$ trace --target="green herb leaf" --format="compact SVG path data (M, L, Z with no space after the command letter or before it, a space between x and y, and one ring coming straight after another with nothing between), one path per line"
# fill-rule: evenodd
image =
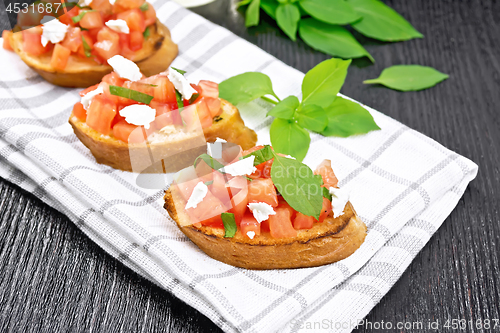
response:
M224 237L229 238L233 238L237 230L234 214L225 212L226 213L221 213L221 217L224 225L225 233Z
M266 162L270 160L275 157L274 156L273 151L269 145L265 145L264 147L258 150L254 151L253 152L242 157L243 159L251 156L255 156L254 162L254 166L256 166L262 163Z
M316 132L320 132L324 130L328 123L328 119L323 108L313 104L308 104L298 110L297 115L297 124L305 128Z
M369 84L377 83L382 84L392 89L403 91L416 91L426 89L431 87L448 78L448 75L440 72L431 67L416 65L396 65L383 70L379 78L376 79L366 80L362 83Z
M85 39L83 35L81 36L84 52L86 57L90 57L92 56L91 51L92 49L88 44Z
M175 89L176 99L178 110L181 111L184 107L183 99L181 94L176 90L178 89Z
M313 18L307 18L300 21L299 28L299 34L304 41L310 46L315 49L328 54L345 58L358 58L366 56L373 62L375 62L373 58L355 38L345 29L339 26L330 25L316 20Z
M375 122L371 114L367 110L357 103L348 100L340 97L337 97L333 103L329 107L325 109L326 114L328 118L328 124L325 130L321 132L322 135L327 136L347 137L353 135L367 133L374 130L379 130L380 128Z
M143 10L143 12L148 10L149 6L147 2L143 3L139 8L142 12Z
M109 85L110 94L130 99L136 101L140 103L149 104L153 98L153 96L140 92L135 90L117 86L111 85Z
M196 158L194 163L194 167L196 167L200 161L204 161L208 166L215 170L218 170L224 167L224 165L219 162L211 156L207 154L202 154Z
M295 157L298 161L302 161L306 155L310 144L310 136L309 132L301 127L293 121L276 118L271 125L270 134L271 142L275 151L281 153Z
M258 25L260 18L260 0L253 0L248 7L246 13L246 18L245 23L246 27L250 27L253 26Z
M423 35L419 32L407 21L394 10L378 0L349 0L349 4L360 14L363 16L363 20L351 24L353 28L364 35L372 38L384 41L400 41L423 37Z
M74 23L78 23L83 17L86 13L96 11L94 10L87 10L83 11L79 14L76 16L72 17L72 20Z
M345 25L361 19L361 17L351 6L351 5L344 0L302 0L298 2L305 12L306 12L316 19L330 24Z
M261 0L260 2L260 6L269 16L275 20L276 20L276 11L279 4L274 0Z
M244 0L242 1L237 4L237 8L250 4L253 1L251 0Z
M143 36L144 38L148 38L150 35L150 27L148 27L150 26L146 27L145 32L144 30Z
M211 180L203 183L207 186L208 186L213 184L213 180Z
M235 105L241 103L246 103L266 95L272 95L278 98L274 92L272 87L272 83L269 77L263 73L255 72L247 72L230 78L224 81L219 84L219 96L224 99Z
M191 98L189 100L189 104L193 104L195 100L199 97L199 93L194 93L196 94L193 94Z
M325 187L322 187L323 191L322 189L323 193L322 194L324 198L326 198L330 201L332 201L332 196L329 191L330 190Z
M296 96L289 96L280 102L273 108L267 113L267 116L272 116L276 118L287 119L293 119L296 110L300 103Z
M273 164L271 168L271 177L273 182L280 193L286 201L292 208L301 213L308 216L312 216L318 219L322 208L323 199L322 198L321 182L314 175L312 170L306 165L296 160L283 157L275 154Z
M296 36L298 25L300 18L300 11L296 4L287 3L285 4L281 4L277 7L276 14L276 20L279 27L286 33L288 37L294 41L296 41Z
M182 75L183 75L188 72L186 71L172 67L171 68L176 71Z
M302 83L302 97L303 95L302 105L313 104L325 108L333 102L344 82L347 74L347 70L352 60L344 60L333 58L322 62L309 71L305 76Z

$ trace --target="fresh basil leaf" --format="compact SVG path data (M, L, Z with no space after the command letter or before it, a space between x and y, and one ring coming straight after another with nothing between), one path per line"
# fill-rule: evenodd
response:
M194 163L194 167L196 167L200 161L204 161L208 166L215 170L218 170L224 167L224 165L219 162L211 156L207 154L202 154L195 159Z
M145 32L144 30L143 36L144 38L148 38L150 35L150 27L148 27L150 26L146 27Z
M358 58L366 56L373 62L375 62L373 58L363 46L354 38L350 32L340 26L330 25L312 18L307 18L300 21L299 26L299 36L312 48L328 54L345 58Z
M171 68L176 71L182 75L185 75L183 74L187 73L187 71L179 69L172 67Z
M280 102L267 113L267 116L272 116L276 118L287 119L293 119L296 110L300 103L296 96L289 96Z
M85 10L83 11L77 15L73 17L72 16L72 20L74 23L78 23L83 17L86 13L90 12L94 12L96 10Z
M226 213L221 213L221 217L224 225L225 233L224 237L229 238L233 238L237 230L234 214L225 212Z
M181 111L184 107L183 99L181 94L175 88L176 99L178 110Z
M195 100L199 97L199 93L194 93L196 94L193 94L191 98L189 100L189 104L193 104Z
M208 186L213 184L213 180L211 180L203 183L207 186Z
M302 105L313 104L324 108L330 105L334 100L345 80L347 74L347 70L352 60L344 60L333 58L322 62L306 73L302 83L302 97L303 95Z
M275 154L274 161L271 170L271 177L274 184L279 192L290 206L297 211L305 215L314 217L318 219L321 212L323 200L322 195L321 184L317 177L315 177L312 170L306 165L296 160L283 157Z
M296 41L296 37L298 25L300 18L300 11L296 4L287 3L285 4L281 4L277 7L276 14L276 20L278 25L285 33L288 37L294 41Z
M237 5L237 8L250 4L253 1L251 0L242 0L244 1L240 1Z
M302 0L298 2L302 8L310 15L320 21L331 24L344 25L354 22L362 18L351 6L351 5L344 0Z
M265 145L264 147L258 150L252 152L242 157L242 159L247 158L251 156L255 156L254 162L254 166L256 166L262 163L264 163L274 158L274 155L272 149L269 145Z
M224 99L235 105L241 103L246 103L266 95L272 95L277 97L273 90L270 78L265 74L257 72L245 72L247 73L239 74L224 81L219 84L219 96Z
M153 98L153 96L140 92L135 90L122 87L119 86L109 85L110 94L130 99L136 101L140 103L149 104Z
M323 108L313 104L309 104L300 108L297 113L297 123L304 128L308 129L312 131L319 132L323 131L326 127L328 123L328 119Z
M277 152L295 157L298 161L302 161L306 155L310 144L310 136L309 132L301 127L293 121L276 118L271 125L270 130L270 134L271 142L275 152Z
M378 0L349 0L349 4L364 18L361 21L353 23L352 27L359 32L368 37L384 41L400 41L424 37L421 33L416 30L413 26L394 10Z
M258 25L260 18L260 0L253 0L248 7L246 13L246 18L245 23L246 27L249 27Z
M274 0L261 0L260 2L260 6L269 16L275 20L276 20L276 11L279 4Z
M448 78L448 75L440 72L431 67L416 65L396 65L383 70L379 78L364 81L365 84L373 84L378 83L386 86L392 89L403 91L416 91L429 88Z
M140 10L144 12L148 10L149 8L149 6L147 2L143 3L139 8Z
M322 135L327 136L347 137L353 135L367 133L374 130L379 130L380 128L375 122L371 114L367 110L357 103L348 100L340 97L337 97L333 103L329 107L325 109L326 114L328 118L328 124L324 131L321 132Z
M325 187L322 187L323 191L322 189L323 193L322 194L324 198L326 198L330 201L332 201L332 196L329 191L330 190Z
M84 52L86 57L91 57L92 55L91 53L92 49L88 44L85 39L83 35L81 36Z

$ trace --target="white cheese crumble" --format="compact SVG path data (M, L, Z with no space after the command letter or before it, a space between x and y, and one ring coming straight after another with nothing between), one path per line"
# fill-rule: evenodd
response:
M255 237L255 232L253 231L249 231L246 233L249 238L252 239Z
M43 20L47 18L50 20L43 24L42 27L43 32L41 38L41 42L44 47L48 44L49 41L55 44L60 42L64 39L67 32L69 26L62 23L58 20L50 16L44 16Z
M95 43L94 46L102 49L106 51L108 51L111 47L113 44L112 42L107 40L103 40L103 41Z
M208 192L208 188L201 180L194 188L192 193L185 207L185 209L194 208L196 208L199 203L204 199Z
M109 20L104 24L107 26L111 29L118 32L126 34L130 34L130 30L127 24L127 22L121 19L117 19L115 20Z
M121 77L132 81L136 81L142 79L142 74L138 66L133 62L127 59L120 55L116 55L111 58L107 60L109 65L112 66L114 71Z
M116 0L109 0L109 2L111 5L115 5L114 4Z
M183 98L189 100L192 96L192 95L197 93L197 92L190 84L184 76L175 70L171 68L169 68L167 76L168 78L172 83L177 91L181 94Z
M345 190L340 189L332 187L329 187L329 192L332 196L332 207L334 219L344 214L344 210L345 206L349 200L349 194L350 193Z
M275 215L276 213L271 205L268 204L263 202L260 202L256 203L249 203L248 206L254 217L259 223L268 219L270 215Z
M243 159L228 165L227 165L219 171L224 171L222 172L228 173L233 176L240 176L249 175L253 173L256 169L254 165L255 156L253 155L251 156Z
M139 126L143 126L148 130L151 122L155 120L156 110L146 105L134 104L125 107L118 112L123 117L125 117L125 121L131 124Z
M92 98L104 92L102 86L97 86L99 87L94 90L89 92L81 98L81 102L85 110L89 110L88 109L91 103Z

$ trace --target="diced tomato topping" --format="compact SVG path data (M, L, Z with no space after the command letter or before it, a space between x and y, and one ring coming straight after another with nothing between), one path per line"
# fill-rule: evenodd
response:
M141 49L143 45L144 37L142 32L138 31L131 31L129 35L130 40L129 45L130 50L135 51L137 51Z
M94 44L94 48L99 55L100 56L105 59L108 59L120 53L120 39L119 34L113 31L107 27L103 27L97 34L97 38L98 42Z
M90 49L91 50L93 49L94 41L94 40L90 35L88 31L81 31L81 36L86 42ZM77 51L79 55L83 58L87 58L86 54L85 53L85 49L83 44L83 40L82 39L82 43Z
M221 100L218 98L207 97L203 97L202 100L204 100L206 102L207 106L212 118L217 116L221 114L222 113L221 104Z
M238 224L247 210L248 198L248 181L243 177L239 176L232 179L228 182L229 190L231 197L231 207L230 212L234 214L236 223Z
M71 50L65 47L60 44L55 44L55 45L51 59L50 63L53 68L60 71L64 70L66 66L69 59L70 53L71 55Z
M182 196L186 202L187 202L191 195L195 186L201 181L201 180L197 178L195 179L191 179L180 182L176 184L176 188Z
M195 105L191 105L186 107L181 111L181 115L182 119L185 124L188 131L194 131L200 128L201 126L200 121L197 110L197 106Z
M206 80L200 80L199 84L197 85L199 86L201 90L200 94L203 98L204 97L218 98L219 96L218 84L214 82Z
M226 188L226 181L224 177L221 172L215 171L214 171L212 175L213 175L213 182L209 187L210 190L213 195L217 197L220 201L226 205L228 204L230 200L230 196L228 188Z
M322 223L326 217L329 217L332 213L332 208L331 201L326 198L323 198L323 204L321 212L319 218L319 223Z
M13 49L11 45L10 44L10 37L12 36L13 32L8 30L4 30L2 33L3 43L3 48L7 50L13 51Z
M124 119L114 125L113 130L113 135L118 139L122 141L130 144L137 143L142 143L146 141L148 134L143 126L138 126L131 124L127 123Z
M145 19L145 25L148 26L154 24L156 21L156 12L153 6L154 5L148 4L148 8L147 10L143 12Z
M203 129L208 128L212 125L213 121L213 118L210 113L207 105L205 101L201 99L201 101L195 104L193 104L197 106L197 112L201 126Z
M68 25L72 25L76 24L72 21L72 17L74 17L78 15L79 13L79 9L77 6L73 6L69 12L65 7L64 10L65 14L59 16L58 18L60 22L65 24Z
M85 122L87 117L87 115L86 111L83 107L82 103L78 102L74 105L73 110L73 115L77 117L80 121Z
M102 17L99 11L91 11L81 10L80 13L83 11L87 11L79 22L80 26L83 28L88 29L101 28L105 25L104 24Z
M95 84L95 85L89 87L79 92L79 95L82 97L86 95L87 93L96 89L99 87L99 84Z
M112 6L109 1L110 0L91 0L93 1L89 4L91 8L100 12L107 13L111 13L112 11Z
M124 9L128 9L139 8L143 3L144 5L145 0L116 0L115 5L115 7L119 7ZM116 9L115 12L117 12Z
M154 100L161 103L173 103L177 104L177 102L174 85L168 80L167 76L160 74L146 78L139 81L147 84L156 86L153 91Z
M256 236L257 235L260 235L261 230L261 226L259 222L258 223L251 212L247 211L243 216L240 225L240 229L242 233L243 234L247 237L250 238L247 233L250 232L254 232Z
M287 209L290 213L290 217L292 221L293 221L297 213L284 199L282 196L279 196L278 199L278 204L277 208L283 208Z
M332 187L337 187L338 181L337 177L335 175L331 166L331 161L327 159L325 159L319 164L314 172L314 174L318 174L322 176L323 181L324 185L323 186L327 188Z
M50 42L44 47L41 43L41 39L42 31L41 29L31 28L33 29L22 30L23 41L23 45L22 47L24 51L32 55L37 56L45 53L50 50Z
M190 208L186 210L191 217L193 222L202 221L221 214L222 213L227 211L227 209L223 203L215 196L214 196L209 190L207 194L204 198L197 206L196 208Z
M261 202L265 202L273 207L277 207L278 205L277 193L272 180L270 179L256 179L249 182L248 189L249 193L248 194L248 202L250 203Z
M111 126L113 129L115 125L119 122L126 119L124 118L126 117L122 117L119 113L120 109L121 111L120 107L118 107L118 111L115 116L115 117L112 122Z
M286 208L275 208L276 215L269 215L269 223L270 233L273 238L283 238L294 237L297 235L297 231L293 227L292 225L290 211Z
M182 125L182 120L178 111L179 110L174 110L173 106L169 103L160 103L154 100L149 105L156 110L156 117L154 122L157 129L161 129L166 126L171 125Z
M125 21L131 31L138 31L142 33L144 32L146 25L145 26L144 14L137 8L133 9L131 9L124 12L117 14L117 19L121 19Z
M293 225L294 229L298 230L303 229L311 229L313 226L315 219L311 216L307 216L299 212L296 215L295 219L293 221Z
M224 229L224 227L222 219L221 214L217 215L200 222L204 226L209 226L211 227Z
M82 43L81 31L79 27L69 27L65 37L61 44L62 45L67 48L73 52L77 52L80 47Z
M102 94L101 94L94 97L87 111L87 117L86 121L87 125L102 134L107 135L111 134L111 125L116 113L117 108L115 103L114 103Z
M121 78L116 72L111 72L103 77L102 82L105 82L109 84L109 85L122 86L126 79Z

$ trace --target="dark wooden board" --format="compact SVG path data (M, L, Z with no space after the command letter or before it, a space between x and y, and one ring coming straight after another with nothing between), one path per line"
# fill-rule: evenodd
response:
M342 92L347 95L375 108L434 139L479 164L479 173L455 209L395 285L366 318L369 322L402 323L439 321L442 332L494 332L499 330L476 329L476 320L500 319L500 213L500 1L492 0L394 0L386 2L411 22L426 38L388 45L363 38L363 43L376 60L374 65L358 59L351 68ZM107 254L91 241L64 216L44 204L32 195L0 178L0 332L57 332L62 331L131 332L216 332L221 331L205 317L170 294L143 279ZM194 9L198 13L238 34L291 66L305 72L328 56L312 50L302 42L292 43L266 17L264 27L245 29L241 15L235 15L229 0L218 0L211 4ZM379 87L364 86L360 83L365 79L377 77L383 68L396 64L411 64L430 65L450 75L450 79L433 88L420 92L402 93ZM464 330L443 329L442 325L447 319L473 320L475 325ZM387 332L424 332L432 330L393 330ZM362 327L356 333L375 331Z

